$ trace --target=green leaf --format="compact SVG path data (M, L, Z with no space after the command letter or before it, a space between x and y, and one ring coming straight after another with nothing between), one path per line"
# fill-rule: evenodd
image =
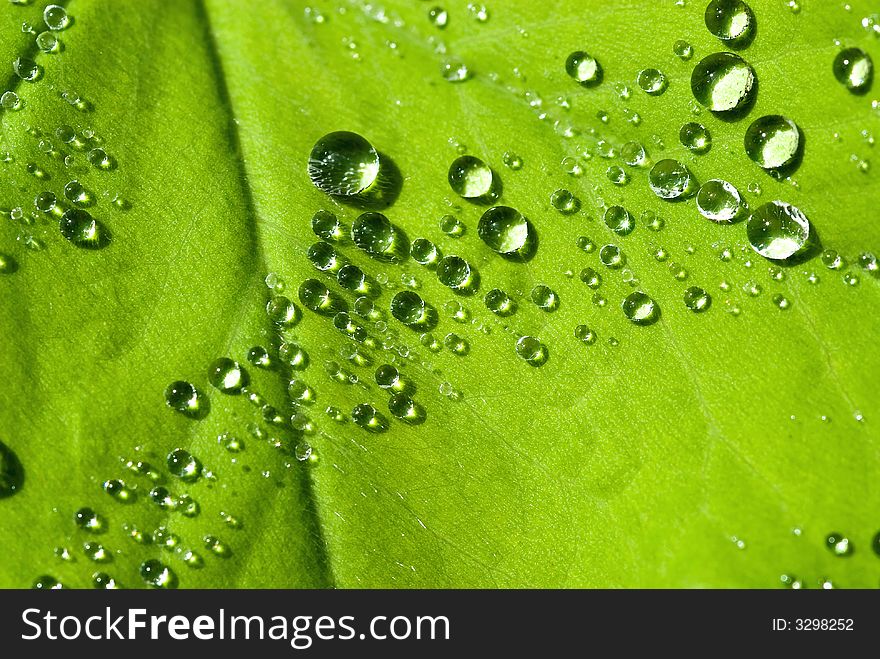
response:
M69 2L73 24L59 33L61 53L40 54L21 22L41 25L42 3L0 9L0 62L32 56L43 70L39 81L8 80L24 107L2 111L0 203L0 251L15 258L17 271L0 276L1 439L24 465L25 481L18 493L0 500L1 586L26 587L42 574L73 587L91 587L94 572L106 572L127 588L142 586L141 562L159 558L176 573L180 587L560 587L773 587L788 573L808 585L875 586L877 456L877 277L855 264L860 253L878 249L877 175L857 165L872 162L877 94L852 95L831 74L838 41L880 58L877 38L861 25L871 3L803 3L797 14L783 1L754 0L757 38L738 53L754 67L760 87L748 115L726 122L695 105L689 76L701 57L726 49L703 25L703 2L571 2L551 8L524 0L490 4L488 21L477 21L462 0L446 2L448 26L432 26L425 2L255 2ZM313 267L307 258L313 213L330 209L349 226L363 209L326 196L311 184L305 167L310 149L322 135L340 129L365 135L401 177L382 211L411 238L424 237L475 265L481 280L476 296L456 296L422 265L378 262L349 243L336 249L382 284L382 323L360 318L376 345L356 345L327 319L301 307L296 290L308 277L322 280L352 305L355 298ZM700 182L719 177L737 186L752 208L778 198L803 210L825 247L845 255L846 268L828 270L816 256L781 268L782 280L747 246L745 222L719 226L701 217L693 201L666 203L650 192L646 171L598 155L599 138L616 147L638 139L653 160L679 158ZM525 213L540 236L537 254L527 263L503 260L479 240L476 228L485 206L459 199L446 183L449 164L463 151L486 160L503 182L501 202ZM271 425L245 396L224 395L207 383L208 366L223 355L246 364L254 390L286 417L292 410L286 382L294 374L316 394L306 431ZM780 113L796 121L806 141L802 161L788 179L772 179L745 155L742 138L752 119ZM35 195L51 190L65 209L64 185L75 179L95 196L91 212L110 233L104 249L79 249L60 235L57 214L32 211ZM427 340L387 315L391 295L410 281L441 316L433 338L456 332L470 345L466 355L426 347ZM414 385L426 422L410 425L393 418L373 371L390 362ZM150 501L151 480L126 469L126 460L151 462L175 497L188 492L201 508L193 518ZM262 370L244 362L249 348L262 344L276 357L281 341L300 343L310 358L306 371ZM278 328L266 315L268 274L279 276L303 316L293 328ZM196 420L168 409L162 392L174 380L190 380L202 393L210 412ZM56 135L62 125L92 132L114 165L103 171ZM164 457L175 448L187 448L214 474L189 485L167 474ZM582 49L599 59L605 79L596 87L580 87L565 73L565 58ZM658 323L640 327L624 318L620 301L638 287L662 309ZM627 266L613 271L576 246L580 236L622 247ZM678 130L686 121L702 121L712 134L712 150L698 157L679 144ZM631 236L614 236L601 221L602 204L623 204L638 220ZM389 421L388 432L368 433L349 419L360 403L372 403ZM538 336L550 353L544 366L531 367L513 349L521 335ZM481 300L495 286L519 297L517 314L498 319ZM660 68L670 83L664 94L648 96L634 82L644 67ZM74 512L86 505L106 519L107 532L94 537L74 524ZM175 549L130 540L132 526L147 534L162 526L180 539ZM695 284L712 293L713 306L699 315L683 306L684 290ZM580 211L566 217L550 206L550 194L562 187L579 197ZM562 302L551 314L528 301L538 283L552 287ZM136 502L120 503L101 490L114 477L136 487ZM588 265L602 274L601 307L577 274ZM845 534L855 552L840 558L824 546L830 532ZM460 239L441 233L438 219L451 212L467 226ZM90 562L81 546L100 541L114 557L107 565ZM444 81L442 66L464 63L473 76L462 83ZM625 168L630 183L615 187L604 172L611 164ZM217 439L223 432L238 436L247 448L230 454ZM672 51L678 38L693 43L694 59L682 62ZM589 324L599 339L586 346L573 335L576 325ZM188 568L182 556L190 548L205 557L202 569ZM219 537L232 556L213 555L204 536ZM501 164L506 151L520 155L525 165L515 172ZM329 376L331 362L358 379L354 384ZM664 218L662 232L647 227L645 210ZM566 174L565 158L576 158L584 173ZM59 560L54 548L67 547L76 561ZM458 303L466 310L464 323L451 317ZM782 311L772 300L779 293L791 303ZM762 289L754 298L743 290L752 281Z

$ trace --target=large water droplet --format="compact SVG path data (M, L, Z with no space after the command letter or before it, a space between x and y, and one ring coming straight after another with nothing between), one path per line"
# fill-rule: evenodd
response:
M357 425L363 429L373 433L380 433L385 432L388 428L388 420L372 405L367 403L363 403L356 406L352 412L352 419Z
M549 287L540 283L532 289L530 296L533 303L542 310L549 312L555 311L559 307L560 301L559 296Z
M586 86L598 83L601 79L601 69L599 63L591 56L587 53L582 51L575 51L568 56L565 63L565 69L569 76L577 82Z
M700 188L696 197L697 208L704 217L710 220L721 223L728 223L734 221L740 211L742 200L740 193L731 183L718 179L712 179L703 184Z
M708 5L704 17L706 26L710 33L724 41L737 42L741 43L749 40L754 29L754 16L750 7L742 0L712 0Z
M721 52L707 56L694 68L691 79L691 89L697 101L713 112L728 112L745 106L751 99L754 93L755 75L751 66L739 56L732 53Z
M174 381L166 387L164 394L167 407L182 413L187 416L197 417L202 408L202 401L199 393L195 386L188 382L184 381Z
M78 247L89 249L100 249L106 246L110 241L109 233L98 220L94 218L85 210L75 208L68 210L63 214L59 224L60 231L67 240Z
M625 258L622 252L618 246L610 244L607 244L602 247L599 252L599 259L602 264L611 269L617 269L623 266L625 262Z
M40 76L41 70L35 61L27 57L19 56L13 62L13 71L19 78L25 81L34 81Z
M426 415L424 408L405 393L398 393L391 396L388 405L389 410L394 417L406 423L413 425L417 425L424 422Z
M491 290L485 295L484 302L487 308L492 312L499 316L503 317L512 315L516 310L516 303L505 291L496 288Z
M388 261L397 262L408 256L409 246L403 234L382 213L374 212L365 212L356 219L352 227L351 234L352 239L356 246L375 258Z
M84 507L77 510L74 515L74 522L79 528L94 534L104 533L107 529L107 523L105 519L91 508Z
M838 53L834 59L832 69L836 79L854 93L864 93L870 88L873 75L873 64L869 55L864 51L858 48L847 48Z
M520 212L513 208L505 206L495 206L484 212L480 219L478 226L478 235L489 248L502 255L509 257L528 258L534 252L534 233L529 222Z
M668 83L665 75L660 71L654 68L647 68L640 71L637 78L637 82L640 88L646 93L652 95L660 95L666 90Z
M46 6L43 12L43 21L50 30L57 31L63 30L70 25L71 20L65 8L56 4L51 4Z
M805 245L810 235L810 225L808 219L796 206L780 201L773 201L764 204L753 211L747 223L747 236L750 244L757 253L766 258L776 260L785 260L799 252Z
M307 279L300 286L298 290L298 295L300 300L305 307L317 313L324 315L334 315L339 311L345 309L345 303L331 292L329 288L319 280L313 279Z
M317 242L309 247L307 251L307 257L316 269L326 273L335 274L346 263L346 259L335 250L334 247L326 242Z
M755 120L746 131L744 139L744 144L747 155L756 163L764 169L777 169L792 163L797 153L799 145L799 131L797 125L789 119L780 115L768 115Z
M392 316L404 324L411 327L423 327L431 324L432 309L422 298L419 294L413 291L408 290L397 293L392 299L390 307Z
M707 310L711 304L711 295L701 287L693 286L684 291L683 300L686 307L692 311L697 312L701 312Z
M464 155L453 161L448 172L448 181L453 191L462 197L468 199L476 199L489 196L492 191L494 178L491 168L478 158L468 155Z
M657 162L649 172L649 183L652 190L658 197L665 199L678 199L686 197L693 193L696 183L688 168L678 161L671 159L665 159Z
M364 138L356 133L345 131L337 131L323 136L314 146L310 154L308 165L308 173L314 185L327 194L346 196L359 194L371 186L379 176L380 158L374 147Z
M660 312L659 307L653 299L645 293L641 291L635 291L627 296L623 301L621 307L625 316L632 322L639 325L648 325L654 323L659 318Z

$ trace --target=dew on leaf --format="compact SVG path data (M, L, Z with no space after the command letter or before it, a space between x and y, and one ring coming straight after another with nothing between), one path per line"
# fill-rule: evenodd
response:
M634 167L639 167L644 166L647 162L647 154L643 145L635 141L630 141L623 145L620 152L621 158L627 165Z
M606 178L615 185L621 186L626 185L629 181L629 176L622 168L616 165L611 165L606 170Z
M756 119L746 131L744 139L745 150L750 159L765 169L778 169L790 164L794 160L799 148L799 130L796 124L789 119L780 115L768 115Z
M31 82L39 78L41 73L41 69L35 61L25 56L18 56L13 62L13 71L21 80Z
M602 247L599 251L599 259L602 264L611 269L617 269L623 266L625 262L625 258L623 253L617 245L607 244Z
M846 285L851 286L855 286L859 284L860 280L859 276L856 273L848 272L843 275L843 281Z
M19 492L24 484L24 469L16 454L11 448L0 440L0 499L7 498Z
M93 250L102 249L110 243L110 234L104 226L87 211L75 207L64 212L59 223L59 227L62 235L75 246L85 249Z
M411 327L422 327L430 324L432 308L426 303L418 293L408 290L399 292L393 297L390 306L392 316L404 324Z
M550 199L551 205L559 212L564 215L569 215L577 212L580 208L580 201L573 193L566 189L558 189L551 194Z
M65 185L63 190L65 198L72 203L81 207L87 207L94 204L94 197L78 180L72 180Z
M136 498L135 490L120 479L109 479L104 482L102 486L103 490L114 499L121 503L133 503Z
M314 267L323 272L327 272L333 274L337 272L346 262L344 257L337 253L333 246L326 242L317 242L309 247L307 251L307 257Z
M351 230L351 237L356 246L371 256L380 260L395 262L399 262L409 255L409 245L403 233L395 226L389 220L384 214L376 212L364 212L356 219Z
M458 238L464 235L466 228L464 224L456 217L450 214L446 214L441 217L438 225L441 231L448 236L455 238Z
M873 65L871 57L863 50L854 47L842 50L835 56L832 67L833 73L837 80L853 93L864 93L870 88L873 76Z
M454 192L465 199L477 199L489 196L493 189L494 177L491 168L478 158L468 155L464 155L453 161L448 172L448 182Z
M139 573L144 583L151 587L159 589L175 589L179 583L176 575L170 568L160 561L156 559L150 559L140 564Z
M352 411L352 419L356 425L369 432L376 433L380 433L385 432L388 428L388 421L374 406L368 403L361 403L354 407Z
M550 312L554 311L559 307L560 301L558 294L554 292L551 288L543 284L539 284L534 287L531 292L530 297L533 303L539 308L545 311Z
M748 4L742 0L712 0L708 5L704 17L705 25L711 34L723 41L735 43L743 43L750 39L754 30L754 15Z
M589 238L585 236L579 236L576 242L577 247L585 252L590 253L595 251L596 247L595 243Z
M682 145L694 153L699 154L704 154L710 150L712 142L710 132L702 124L695 122L688 122L681 126L679 133L679 139Z
M104 572L95 572L92 576L92 584L94 589L103 589L108 590L121 588L115 578Z
M195 386L188 382L179 380L173 382L167 386L164 393L166 404L168 407L181 413L187 416L197 416L202 408L202 401L201 396Z
M651 169L649 175L649 183L652 190L659 198L672 200L684 198L693 193L696 183L688 168L677 160L665 159L657 162Z
M674 42L673 47L673 53L680 59L684 61L690 60L693 55L693 48L691 44L685 40L679 39Z
M694 96L699 103L714 112L728 112L739 109L747 105L753 97L756 77L753 69L748 63L736 54L725 52L718 52L710 55L701 60L694 69L691 78L691 88Z
M828 269L837 270L845 267L846 263L845 259L835 250L831 249L827 249L822 252L820 259Z
M603 221L608 228L616 234L623 236L630 234L635 228L635 219L628 210L621 206L614 205L608 207L603 215Z
M635 324L642 325L648 325L654 323L659 318L660 312L659 307L653 299L645 293L641 291L636 291L626 296L621 305L625 317Z
M565 70L570 77L577 82L583 85L589 85L598 83L601 78L601 70L599 62L587 53L582 51L575 51L568 55L565 62Z
M41 575L33 582L32 587L33 589L44 590L56 590L63 589L63 586L60 581L53 577L48 575Z
M753 211L747 223L746 231L748 240L752 248L760 255L773 260L785 260L797 254L805 245L810 235L810 224L807 218L796 206L780 201L773 201L764 204Z
M476 289L478 282L478 278L476 272L472 267L469 262L460 256L450 255L440 260L437 267L437 275L439 282L455 291L465 293L471 292Z
M428 17L431 24L440 29L446 28L449 19L448 12L443 8L439 6L435 6L428 10Z
M502 161L505 166L514 171L519 170L523 167L523 160L519 155L511 151L505 151L502 157Z
M423 238L417 238L412 242L411 249L411 255L414 260L421 265L430 266L434 265L440 260L440 252L434 243L427 239Z
M249 377L247 373L238 362L226 357L217 358L209 367L208 372L208 379L211 384L220 391L227 394L237 394L241 392L242 388L248 384Z
M35 42L40 51L47 54L57 53L60 49L60 43L56 35L49 31L45 31L38 34L35 39Z
M347 131L339 131L327 134L317 141L310 154L308 164L308 173L314 185L327 194L342 196L352 196L363 192L373 185L379 175L380 159L376 149L363 137L355 133Z
M829 550L836 556L844 557L852 554L854 550L853 545L847 537L837 532L833 532L826 535L825 543Z
M549 356L549 352L546 346L535 337L526 335L519 338L515 345L515 351L518 356L530 365L535 367L543 365L547 360Z
M98 147L90 150L87 155L87 159L96 169L105 170L115 169L116 163L115 159L111 156L102 148Z
M294 326L299 321L300 315L299 311L295 304L288 298L282 295L274 295L268 301L266 307L266 313L270 321L281 327L286 328Z
M316 397L314 389L303 380L294 378L290 380L288 384L288 394L291 400L296 403L310 405L314 404Z
M693 286L686 289L684 293L683 300L686 307L692 311L697 312L702 312L707 310L711 305L711 295L701 287Z
M413 425L417 425L423 422L426 418L426 413L424 408L409 396L403 393L398 393L391 396L389 400L388 407L391 414L396 418L406 423Z
M326 285L315 279L307 279L300 286L298 290L298 296L303 305L310 310L323 315L334 315L339 310L345 308L344 301L335 296Z
M17 93L13 91L5 91L0 97L0 105L4 110L15 111L19 110L23 104Z
M88 532L97 534L107 531L107 521L90 507L84 507L77 510L74 515L74 521L77 527Z
M185 449L177 448L170 452L166 459L166 464L168 469L171 474L185 482L194 482L198 480L202 474L202 465L198 459Z
M470 69L465 63L458 61L449 61L441 64L441 76L448 82L457 83L464 82L470 79L473 75Z
M329 211L323 210L319 210L313 216L311 222L312 231L319 237L330 242L342 242L346 237L346 230L335 214Z
M637 78L637 84L644 92L650 95L660 95L666 90L668 83L666 77L662 72L655 68L647 68L640 71Z
M493 313L499 316L503 317L512 315L516 310L516 303L506 292L498 288L494 288L487 293L484 298L485 306Z
M729 182L718 179L712 179L703 184L696 195L696 204L701 215L710 220L721 223L729 223L734 221L740 212L742 205L742 198L738 190Z
M49 4L44 8L43 15L44 22L49 29L55 31L63 30L70 25L71 19L64 7L56 4Z
M771 298L772 303L781 310L785 310L790 308L791 304L790 300L781 294L776 294Z

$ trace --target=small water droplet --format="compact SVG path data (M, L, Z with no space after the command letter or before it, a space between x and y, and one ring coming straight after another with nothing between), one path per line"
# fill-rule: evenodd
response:
M640 71L637 78L637 84L644 92L650 95L659 95L663 93L669 85L665 75L657 69L653 68L647 68Z
M466 155L455 159L448 170L448 181L453 191L460 196L467 199L475 199L488 196L493 188L494 181L492 169L477 157Z
M519 170L523 167L523 161L521 157L517 154L513 152L509 151L505 151L502 157L502 162L510 169L514 171Z
M693 193L696 183L687 167L678 161L671 159L665 159L657 162L649 172L649 183L652 190L657 196L663 199L682 199Z
M684 61L690 60L693 55L693 48L691 44L685 40L679 39L674 42L673 47L673 53L680 59Z
M742 198L739 192L731 183L718 179L712 179L703 184L697 193L696 202L699 212L706 218L715 222L724 223L733 222L739 214L742 204Z
M213 386L222 392L228 394L237 394L241 392L242 388L247 385L249 379L247 372L241 367L239 363L229 358L223 357L216 360L212 363L208 370L208 380Z
M517 341L515 345L515 351L518 356L532 366L540 366L546 363L549 356L549 352L544 344L539 341L536 337L530 336L521 336Z
M599 259L602 264L611 269L617 269L623 266L625 262L625 258L623 253L617 245L607 244L602 247L599 252Z
M167 566L157 559L149 559L141 564L139 570L140 576L147 585L159 589L172 589L176 588L178 584L178 580L174 572Z
M601 68L598 62L591 56L587 53L582 51L575 51L568 56L565 63L565 70L572 79L581 84L587 86L600 82L601 78Z
M693 286L685 290L683 298L685 306L692 311L697 312L702 312L707 310L711 305L711 295L701 287Z
M832 532L827 535L825 541L826 545L831 552L836 556L844 557L852 554L854 549L849 539L845 536L836 532Z
M170 452L165 460L170 473L185 482L196 482L202 474L202 466L198 459L185 449L179 448Z
M642 291L635 291L627 296L623 301L621 307L626 318L632 322L639 325L648 325L657 321L660 315L660 311L659 307L653 299Z

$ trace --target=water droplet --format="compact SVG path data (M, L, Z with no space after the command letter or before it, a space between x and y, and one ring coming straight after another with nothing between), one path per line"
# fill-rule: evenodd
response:
M19 110L23 104L18 94L12 91L5 91L0 97L0 105L4 110L13 111Z
M861 268L867 272L872 273L876 273L880 267L877 257L872 252L864 252L858 256L858 263Z
M628 165L634 167L639 167L644 166L647 162L647 154L645 148L639 142L631 141L624 144L620 153L622 160Z
M175 381L167 386L164 393L167 406L188 416L197 416L201 409L202 403L199 392L191 383L184 381Z
M580 208L580 200L572 193L566 189L558 189L551 194L550 201L552 206L563 215L569 215L577 212Z
M356 406L352 412L352 419L357 425L363 429L373 433L380 433L385 432L388 428L388 420L372 405L367 403L363 403Z
M13 70L18 77L25 81L34 81L40 76L41 70L35 61L27 57L19 56L13 62Z
M858 48L847 48L838 53L834 59L832 69L836 79L854 93L862 93L867 91L871 85L873 74L873 65L872 60L866 52Z
M104 563L112 561L112 555L104 546L97 542L86 542L83 546L83 552L88 559L94 562Z
M459 219L452 215L446 214L441 217L438 225L441 231L447 235L454 238L458 238L464 235L466 228L464 224Z
M478 284L478 277L476 272L466 260L459 256L451 255L441 259L437 267L437 276L439 281L444 285L458 292L466 293L474 291Z
M71 20L64 7L54 4L47 5L43 12L43 19L46 25L50 30L57 31L63 30L70 25Z
M617 269L623 266L625 262L625 258L620 248L615 245L607 244L602 247L599 252L599 259L602 264L612 269Z
M420 295L413 291L400 291L392 299L390 307L392 316L404 324L408 326L416 328L431 325L432 308L422 299Z
M499 316L504 317L512 315L516 310L516 304L512 298L503 290L496 288L491 290L485 295L484 302L486 306L490 311Z
M603 216L603 220L607 227L616 234L622 236L630 234L635 228L635 219L628 210L621 206L614 205L607 208Z
M840 556L842 557L851 555L853 552L853 548L852 544L847 537L839 533L833 532L828 534L825 540L826 545L835 556Z
M94 218L85 210L74 208L65 211L60 220L59 227L63 236L75 246L86 249L100 249L106 246L110 241L109 233L98 220Z
M434 265L440 260L440 252L434 243L429 240L422 238L417 238L412 242L411 249L411 255L414 260L421 265L430 266Z
M319 242L310 246L307 251L307 257L316 269L320 271L335 274L346 262L345 258L337 253L331 245L326 242Z
M344 240L346 236L346 232L345 228L334 213L324 210L319 210L314 215L311 221L311 226L313 231L318 237L331 242L340 242Z
M791 304L790 300L781 294L777 294L772 297L772 303L776 306L781 310L785 310L789 308Z
M24 483L24 470L16 454L4 443L0 441L0 499L9 497L20 491Z
M680 59L684 61L690 60L693 55L693 48L691 44L685 40L679 39L674 42L673 47L673 53Z
M590 288L594 290L600 288L602 280L600 274L590 267L584 267L580 273L580 279Z
M701 312L707 310L711 305L711 297L708 292L701 288L696 286L692 286L685 290L683 298L685 306L692 311L697 312Z
M102 170L109 170L115 168L115 159L111 156L102 148L94 148L89 151L87 155L88 162L96 168Z
M437 6L432 8L428 11L428 16L431 23L437 28L442 29L447 26L449 17L447 11L441 7Z
M409 396L403 393L398 393L391 396L388 405L389 410L394 417L409 424L416 425L422 423L426 417L426 413L423 407L420 405Z
M77 527L91 533L104 533L107 529L107 521L90 507L84 507L77 510L74 515L74 521Z
M751 38L754 27L754 16L750 7L742 0L712 0L707 7L704 18L706 26L709 32L721 40L736 43L743 43Z
M298 295L300 300L305 307L313 311L322 315L333 315L344 307L344 303L331 293L329 288L321 282L315 279L307 279L300 286L298 290Z
M543 365L547 360L549 356L549 352L544 344L536 338L532 336L521 336L517 341L515 345L515 350L516 354L530 365L535 367Z
M232 556L232 551L230 547L220 539L212 535L205 535L203 541L205 548L218 557L226 559Z
M700 188L696 197L697 208L704 217L715 222L724 223L729 223L735 220L741 209L742 201L740 193L731 183L718 179L712 179L703 184Z
M637 84L644 92L650 95L660 95L666 90L668 83L665 75L660 71L654 68L647 68L640 71L637 78Z
M683 125L679 132L679 139L682 145L689 149L692 152L698 154L704 154L710 150L712 142L710 133L702 124L695 122L690 122Z
M473 156L465 155L454 160L450 166L448 174L448 182L455 193L466 199L476 199L489 196L492 191L494 181L492 169L481 160Z
M208 379L211 384L223 393L232 394L237 394L241 392L242 388L247 385L249 379L246 371L241 367L239 363L229 358L223 357L216 360L212 363L208 370Z
M765 204L754 210L747 223L747 237L752 248L760 255L772 260L784 260L790 258L802 249L810 236L810 224L805 215L795 206L781 201L773 201Z
M824 265L829 269L835 270L840 269L846 265L844 258L835 250L831 249L825 249L821 255L821 259Z
M56 35L49 31L44 31L37 35L34 41L41 52L49 54L60 52L60 43Z
M850 272L844 273L843 279L844 283L849 286L855 286L859 284L860 280L857 274Z
M49 589L56 590L63 589L63 585L54 577L47 575L42 575L35 580L32 585L32 589L49 590Z
M380 260L399 262L408 255L409 246L401 232L382 213L374 212L365 212L358 216L351 229L351 237L356 246L371 256Z
M744 144L747 155L756 163L764 169L778 169L791 163L797 154L799 143L799 131L797 125L789 119L780 115L767 115L755 120L749 127L745 133Z
M122 503L133 503L136 497L135 490L127 485L125 482L119 479L111 479L104 482L102 486L104 491L116 500Z
M671 159L665 159L657 162L649 172L649 183L652 190L658 197L665 199L679 199L690 195L695 187L695 181L687 167L678 161Z
M601 68L599 64L595 59L585 52L581 51L575 51L568 56L565 63L565 70L572 79L581 84L587 86L600 82L601 78Z
M595 343L596 339L596 334L586 324L576 325L573 336L583 343L589 345Z
M91 206L94 202L94 197L83 185L76 180L72 180L65 185L64 190L64 196L71 202L78 206L83 207Z
M548 312L554 311L559 307L560 301L559 297L552 289L545 285L539 284L532 289L530 296L533 303L541 309Z
M380 158L374 147L364 138L356 133L345 131L337 131L323 136L314 146L310 154L308 164L308 173L314 185L324 192L331 195L350 196L359 194L369 188L378 178L380 166Z
M639 291L635 291L627 296L623 301L621 307L625 316L632 322L639 325L648 325L654 323L659 318L660 312L659 307L653 299L643 292Z
M606 171L606 178L614 184L619 186L626 185L629 181L629 176L622 168L616 165L610 165Z
M172 589L176 588L178 584L178 580L174 572L167 566L157 559L149 559L141 564L139 570L140 576L147 585L159 589Z
M169 472L185 482L194 482L198 480L202 473L202 466L198 459L185 449L179 448L170 452L166 458L166 462Z
M692 73L691 88L696 100L712 112L729 112L745 106L751 99L754 93L755 74L751 66L739 56L732 53L721 52L709 55L699 62Z
M523 161L521 157L517 154L513 152L509 151L505 151L502 157L502 162L510 169L514 171L519 170L523 167Z
M451 61L449 62L444 62L441 66L441 75L446 81L454 83L464 82L471 78L472 74L467 65L459 61Z

